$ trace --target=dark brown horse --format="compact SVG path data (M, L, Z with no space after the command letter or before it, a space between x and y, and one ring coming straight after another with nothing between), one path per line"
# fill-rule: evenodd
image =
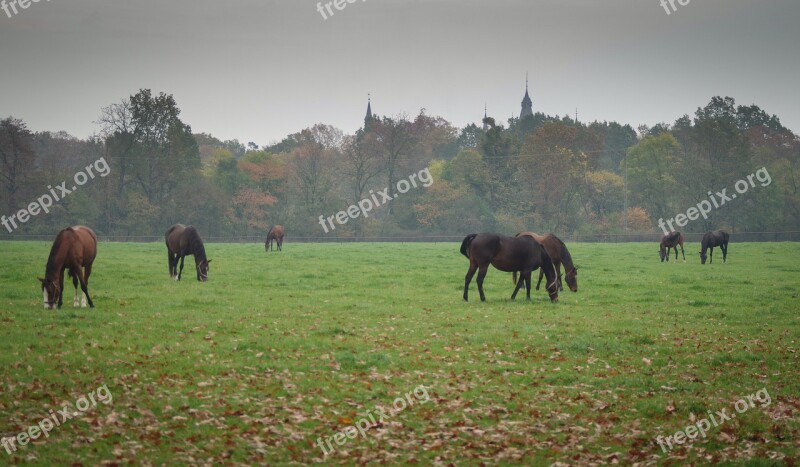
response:
M577 269L565 244L557 237L551 233L543 236L532 232L520 232L515 236L528 236L533 238L543 246L550 257L556 270L558 277L558 287L560 291L564 291L561 279L561 266L563 262L566 277L566 281L570 290L574 292L578 291L577 278ZM544 274L544 270L540 269L539 279L535 290L539 290ZM516 270L512 275L512 279L516 284Z
M702 238L700 256L701 260L701 264L705 264L706 260L706 252L710 247L710 256L709 263L713 263L713 249L715 246L719 246L723 253L723 262L726 262L727 252L729 240L729 234L726 232L721 230L717 230L706 233Z
M180 224L175 224L168 229L165 233L165 241L168 251L169 275L179 281L181 277L184 266L184 260L186 255L193 255L196 263L197 277L197 281L207 281L209 273L209 264L211 260L206 259L206 254L202 240L196 229L192 226L187 226ZM178 261L180 261L180 268L178 269Z
M502 271L508 272L521 271L521 277L511 297L513 301L524 282L526 287L527 299L530 300L531 272L538 268L543 268L548 282L547 289L552 302L558 301L557 284L557 275L551 259L545 250L537 241L530 237L511 237L490 233L468 234L462 242L460 250L463 255L469 259L470 265L466 276L463 297L468 302L468 292L470 283L474 274L478 270L477 282L481 300L485 301L483 282L487 272L489 264Z
M663 236L660 242L659 254L662 262L666 261L669 262L670 248L674 249L675 255L675 260L677 263L678 255L677 246L680 246L684 263L686 260L684 250L684 235L676 230Z
M265 251L272 251L272 245L273 239L277 244L278 251L282 251L282 244L284 237L285 231L283 225L274 225L268 232L265 244Z
M75 291L73 306L85 307L88 301L89 307L94 308L93 302L88 292L88 282L97 250L97 241L95 233L89 228L84 226L73 226L60 231L57 235L50 252L46 266L45 277L40 279L45 309L61 308L63 300L64 271L68 270L73 280ZM80 300L78 289L79 282L81 289Z

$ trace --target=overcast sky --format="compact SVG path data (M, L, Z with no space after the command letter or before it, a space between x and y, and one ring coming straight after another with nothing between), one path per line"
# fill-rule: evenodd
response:
M21 117L33 131L64 130L82 139L96 131L100 108L119 101L143 88L175 95L183 119L196 132L265 145L316 123L331 124L350 134L362 125L368 92L372 94L373 110L380 115L417 114L422 107L460 127L481 120L485 102L491 115L502 122L519 112L527 71L530 75L530 91L535 111L559 115L579 113L580 121L609 120L636 125L670 122L707 104L713 95L731 96L740 104L756 104L800 134L800 27L800 0L693 0L670 14L654 0L356 0L325 20L312 0L43 0L9 17L0 9L0 117Z

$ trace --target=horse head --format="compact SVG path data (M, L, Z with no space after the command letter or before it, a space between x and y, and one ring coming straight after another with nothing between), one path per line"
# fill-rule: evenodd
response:
M666 250L662 245L659 250L659 255L662 263L663 261L664 263L666 256L667 258Z
M699 253L701 261L701 264L705 264L706 262L707 256L705 251L700 251Z
M569 288L573 292L578 292L577 277L577 267L573 267L571 270L567 271L565 279L567 283Z
M196 265L198 274L197 277L198 281L204 282L208 280L209 272L209 266L210 260L203 259Z
M558 302L558 279L556 279L550 284L546 286L551 302L554 303Z
M44 309L55 309L60 295L60 287L54 280L38 278L41 283L43 293Z

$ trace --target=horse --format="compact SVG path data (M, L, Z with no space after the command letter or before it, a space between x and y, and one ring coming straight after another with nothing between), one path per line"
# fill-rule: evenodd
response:
M206 258L206 254L202 240L196 228L192 226L186 226L182 224L175 224L168 229L165 233L165 241L168 251L169 275L177 281L180 280L184 266L184 260L186 255L193 255L195 260L197 273L197 280L203 282L208 280L210 260ZM180 269L176 268L180 259Z
M511 297L513 301L524 282L526 287L527 299L530 300L531 277L531 271L541 267L544 271L548 282L547 289L552 302L558 302L556 270L550 257L545 250L537 241L530 237L510 237L492 233L468 234L462 242L460 252L469 259L470 265L466 276L463 297L468 302L468 292L470 283L474 274L478 270L477 283L481 301L485 301L483 282L490 263L498 270L508 272L521 271L521 277Z
M723 253L723 262L726 262L727 252L729 239L729 235L726 231L719 230L707 232L703 237L701 244L702 250L698 253L700 254L701 264L705 264L706 260L706 250L710 248L710 258L709 263L713 263L713 249L715 246L719 246Z
M683 256L683 261L686 262L683 244L684 244L684 235L678 231L674 231L664 235L660 242L659 254L662 262L666 261L669 262L670 248L674 249L676 263L678 258L677 246L679 245L681 249L681 253Z
M282 225L276 225L269 229L266 240L265 245L265 251L272 251L272 245L273 239L277 244L278 251L282 251L282 243L284 238L285 230Z
M528 236L533 238L543 246L550 257L556 270L558 278L558 287L560 291L564 291L561 279L561 266L563 262L566 277L566 281L570 290L576 293L578 289L577 280L577 268L573 263L571 256L565 244L557 237L551 233L543 236L532 232L520 232L515 237ZM540 269L539 279L535 290L539 290L544 274L544 270ZM512 275L512 279L516 284L516 270Z
M90 228L79 225L61 230L57 235L51 249L46 266L45 278L38 278L41 284L45 309L53 309L55 304L60 309L63 303L64 270L67 270L72 278L75 291L73 307L86 307L88 301L89 308L94 308L93 302L88 292L88 282L92 269L92 265L97 253L97 240L96 235ZM79 301L78 283L80 283L81 292Z

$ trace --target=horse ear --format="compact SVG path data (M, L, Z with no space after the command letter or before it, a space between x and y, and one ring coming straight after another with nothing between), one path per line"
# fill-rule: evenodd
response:
M39 277L37 277L38 280L43 284L44 284L44 279Z
M206 261L208 262L206 263L209 263L213 260L210 259Z

